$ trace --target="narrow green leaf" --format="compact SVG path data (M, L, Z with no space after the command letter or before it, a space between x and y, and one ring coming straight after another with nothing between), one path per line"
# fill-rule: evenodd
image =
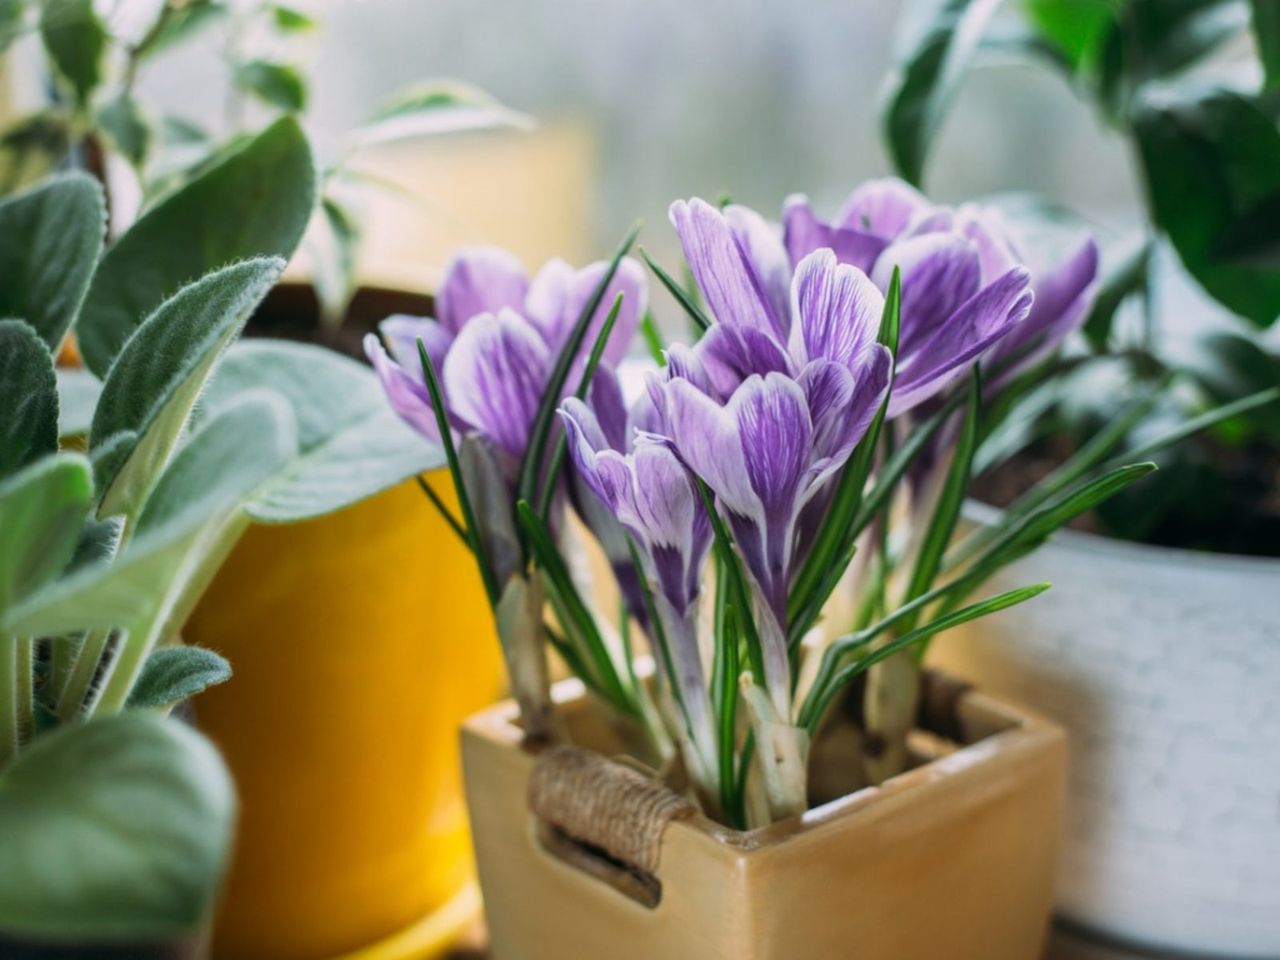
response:
M164 301L192 279L231 262L262 255L290 257L310 218L316 194L316 177L310 148L300 127L293 119L283 118L150 209L106 252L96 273L76 330L87 367L102 378L134 329Z
M921 184L929 149L942 124L946 110L1001 0L910 0L904 14L895 62L886 84L883 116L886 142L895 167L904 178L917 186Z
M94 10L93 0L45 0L41 11L40 30L43 43L50 60L59 75L71 89L79 103L86 104L90 96L103 80L104 57L111 39L106 27Z
M545 462L547 444L556 410L571 368L580 350L588 329L622 261L634 243L639 231L639 224L631 228L617 249L575 323L554 365L531 426L529 443L521 463L516 490L518 499L533 501L536 495L536 487Z
M652 359L657 366L662 367L666 366L663 340L651 311L646 311L641 322L641 331L644 341Z
M585 400L595 374L623 303L624 294L619 292L594 342L578 386L574 395L580 400ZM544 518L548 517L552 502L567 455L567 434L562 431L556 441L549 467L538 502L538 514Z
M904 599L910 601L924 594L931 588L941 566L943 555L951 541L972 476L972 463L978 435L978 421L982 400L982 383L979 368L975 365L971 376L964 419L952 453L952 460L927 532L923 540Z
M20 320L0 320L0 407L5 413L0 419L0 481L38 458L58 450L58 393L53 359L47 346L30 325Z
M423 342L418 340L418 349L426 383L447 463L463 515L463 524L491 606L496 608L502 593L502 585L497 583L495 574L479 531L476 515L463 476L436 370Z
M1132 450L1127 451L1122 455L1127 459L1138 459L1150 456L1167 447L1231 418L1280 400L1280 387L1274 387L1257 392L1234 402L1222 405L1184 422L1176 428L1156 437Z
M640 255L650 269L686 313L699 332L705 332L712 323L705 313L680 284L675 281L649 254L644 248L639 248Z
M230 777L212 744L190 727L141 711L64 728L38 738L13 764L0 772L0 864L0 928L10 935L59 941L144 940L196 936L205 924L226 863L235 815L235 797Z
M116 446L109 462L96 461L98 487L102 493L101 517L118 513L133 514L140 508L178 440L196 399L221 355L280 274L284 264L278 259L248 260L203 277L168 300L134 331L109 370L90 430L90 452L108 443ZM117 437L136 438L120 448Z
M147 659L138 680L129 696L128 706L132 709L163 708L191 697L230 678L233 670L227 660L214 651L197 646L177 645L154 650Z
M0 316L26 320L38 333L52 352L58 349L64 335L79 312L104 243L105 213L101 188L88 176L76 174L56 178L34 189L0 201L0 274L5 280L0 286Z
M258 59L237 65L234 75L236 85L267 103L288 112L298 113L305 110L308 98L306 81L299 69L291 65Z

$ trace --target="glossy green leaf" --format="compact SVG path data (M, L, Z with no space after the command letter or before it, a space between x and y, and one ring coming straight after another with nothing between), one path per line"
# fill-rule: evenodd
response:
M102 377L134 329L164 301L191 280L223 265L252 256L292 256L310 217L316 194L316 176L310 148L297 122L285 117L223 158L174 193L156 203L115 244L102 259L76 330L87 367Z
M1073 71L1089 65L1097 56L1099 46L1114 22L1118 5L1116 0L1022 0L1023 11L1038 35L1060 52Z
M215 272L182 289L149 317L130 337L107 375L90 431L91 452L109 443L115 448L109 462L95 461L96 478L103 497L99 515L133 514L141 507L159 474L167 462L199 394L227 345L236 337L255 308L278 277L284 264L278 259L248 260ZM118 437L133 438L121 447Z
M0 612L41 588L61 571L71 559L92 499L92 484L88 463L81 455L68 453L48 456L0 483L0 571Z
M111 39L106 27L95 11L93 0L44 0L40 20L40 30L45 49L53 66L62 79L68 84L80 103L87 103L90 96L103 80L104 58Z
M128 706L134 709L161 708L189 698L212 686L225 682L232 676L232 668L229 662L215 651L196 646L177 645L155 649L147 659L141 673L129 697Z
M1148 103L1137 115L1134 126L1152 217L1168 235L1186 268L1215 299L1259 327L1269 327L1280 315L1280 271L1273 265L1250 265L1250 249L1275 243L1274 218L1258 221L1267 227L1242 241L1238 231L1257 209L1280 208L1280 129L1253 101L1222 90L1195 102Z
M886 142L896 170L916 186L922 182L929 149L941 126L945 111L980 43L987 26L1002 0L910 0L904 11L894 65L887 80L882 118Z
M315 19L297 8L280 4L271 4L268 9L275 27L280 31L286 33L293 33L306 32L314 29L319 25Z
M414 476L446 465L443 449L417 435L394 414L374 373L368 367L316 346L270 340L246 340L234 345L218 369L202 400L202 411L213 414L255 385L267 385L287 399L298 425L298 455L258 491L245 508L254 520L270 523L295 522L340 509Z
M98 123L122 156L135 168L141 168L147 159L154 136L153 128L137 99L125 92L104 104L98 111Z
M224 869L235 816L234 788L214 746L191 728L141 711L57 730L38 739L0 774L0 927L9 935L47 938L53 941L184 936L195 935L207 918Z
M0 407L5 413L0 419L0 481L39 457L55 452L58 446L58 395L53 360L48 348L29 324L19 320L0 320Z
M1265 87L1270 90L1280 88L1280 5L1273 0L1252 0L1253 29L1259 56L1263 64L1265 77Z
M59 177L36 188L0 202L0 317L22 318L34 328L51 350L56 350L81 307L103 244L105 213L101 190L91 178L79 174Z
M295 113L303 111L307 104L307 83L301 72L293 65L257 59L238 65L234 75L236 84L242 89L251 93L266 103L286 111Z

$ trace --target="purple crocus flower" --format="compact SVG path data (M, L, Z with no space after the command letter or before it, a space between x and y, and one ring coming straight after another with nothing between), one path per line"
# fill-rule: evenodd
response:
M455 431L483 436L507 458L518 462L527 444L529 429L557 358L573 326L608 266L603 261L576 271L560 259L549 262L530 283L518 260L495 247L462 250L450 263L437 297L437 319L394 316L380 326L387 348L371 333L364 341L365 351L379 376L393 408L410 426L431 440L440 440L416 344L420 338L440 376L449 420ZM603 356L606 364L620 361L646 307L647 290L642 269L634 260L623 259L584 338L582 363L618 292L625 294L623 304ZM578 379L571 374L566 389L574 389Z
M932 205L922 194L898 179L883 179L858 186L834 221L819 220L803 196L790 197L784 208L784 243L794 264L815 248L832 248L840 260L865 270L885 290L896 265L903 271L901 358L890 411L895 416L938 394L980 354L985 368L1001 369L1000 382L1048 354L1084 320L1092 301L1099 255L1093 239L1086 237L1060 262L1030 276L998 211L969 204L954 209Z

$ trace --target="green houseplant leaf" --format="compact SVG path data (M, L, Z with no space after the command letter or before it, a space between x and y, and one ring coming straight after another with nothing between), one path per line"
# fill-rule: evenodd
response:
M1261 254L1275 245L1274 228L1276 211L1280 209L1280 129L1257 105L1245 97L1225 91L1217 91L1192 102L1147 102L1135 117L1134 128L1153 218L1169 237L1187 269L1216 300L1259 327L1269 327L1280 315L1280 272L1273 263L1258 263Z
M37 740L0 775L0 926L7 934L52 939L158 939L192 934L199 929L221 878L235 816L235 798L230 778L214 747L191 728L145 712L132 712L55 731Z
M505 127L528 128L533 122L525 115L511 110L479 88L456 82L434 82L409 88L401 92L371 117L369 123L355 132L354 139L360 145L391 142L412 137Z
M307 84L301 72L292 65L259 59L255 59L239 65L235 71L235 82L239 87L271 105L289 112L300 112L305 109L308 97Z
M90 446L102 499L99 515L131 514L140 508L171 454L198 395L227 345L236 337L253 310L278 277L284 263L277 259L248 260L215 272L186 287L160 307L131 336L107 375L90 431Z
M55 351L79 311L102 248L106 217L101 190L91 178L77 174L53 179L43 185L0 202L0 278L0 317L22 318L34 328L50 349Z
M288 258L297 246L311 214L316 194L316 176L310 146L296 121L284 117L149 210L103 257L77 327L86 366L102 378L134 329L164 301L187 282L225 264L248 257L273 255Z
M100 126L114 144L117 150L136 168L141 168L147 159L154 136L153 127L136 98L125 92L105 103L99 110L97 117Z
M1264 67L1266 88L1272 90L1280 86L1280 6L1270 0L1252 0L1253 27L1259 55Z
M44 458L0 484L0 591L0 612L7 609L57 576L71 559L91 502L93 491L89 466L84 456L65 452Z
M988 23L1000 5L1001 0L912 0L906 12L895 64L886 82L882 119L885 129L887 145L895 166L904 178L918 186L922 181L929 146L940 128L945 111L962 75L977 50Z
M0 419L0 480L39 457L56 451L58 444L58 395L53 360L48 348L31 326L21 320L0 320L0 410L7 412Z
M203 410L214 413L255 385L268 384L289 402L298 425L299 455L259 490L245 508L254 520L270 523L294 522L324 514L365 498L417 474L445 466L443 449L423 442L391 410L374 373L365 366L316 346L269 340L254 340L235 343L218 369L202 402Z
M230 678L233 670L227 660L215 652L201 647L180 645L156 649L148 658L128 700L129 707L137 709L162 708L195 695Z
M102 81L104 57L111 39L105 25L95 12L93 0L45 0L40 16L40 31L45 48L54 67L71 88L79 102L83 104Z

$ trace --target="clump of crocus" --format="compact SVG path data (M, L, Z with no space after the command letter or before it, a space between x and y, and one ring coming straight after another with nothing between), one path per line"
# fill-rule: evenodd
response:
M472 286L485 292L503 291L509 313L484 313L452 328L446 309L459 299L449 291L441 296L442 320L430 329L393 320L385 327L405 362L394 369L371 342L371 353L401 411L450 448L460 435L462 461L455 474L462 489L466 527L460 530L482 560L494 522L511 523L519 543L511 581L528 584L535 570L557 625L544 634L588 688L613 708L652 729L662 723L678 746L684 778L707 813L735 827L781 819L806 809L811 742L855 679L880 664L910 656L936 633L1032 597L1048 585L1035 585L970 604L965 601L998 568L1151 467L1122 467L1100 476L1074 477L1062 495L998 529L968 556L950 562L945 556L972 468L984 395L982 370L994 380L1044 346L1026 325L1039 323L1055 337L1068 322L1037 317L1033 288L1037 281L977 211L944 211L894 182L857 193L856 230L800 219L798 201L789 206L786 230L739 205L722 210L697 200L672 205L672 218L698 290L685 290L650 259L656 275L690 314L696 342L672 345L629 405L609 364L599 363L629 293L615 299L609 316L600 316L611 295L607 268L571 324L578 338L564 341L554 371L582 370L566 387L566 376L525 374L546 369L532 362L503 367L503 378L450 372L470 325L544 328L529 321L530 291L490 279ZM561 453L573 464L567 496L609 556L633 622L643 630L657 667L652 702L632 666L632 646L610 644L558 551L553 524ZM829 639L815 629L861 542L875 561L862 564L863 613L854 632ZM908 498L899 497L926 452L941 467L940 491L917 513ZM558 407L566 448L532 453L551 433L542 415ZM467 467L467 447L484 439L495 480ZM540 624L541 595L526 585L523 622ZM532 411L502 435L487 419L501 412ZM1084 310L1060 282L1058 298L1075 323ZM506 518L504 521L476 515L482 501ZM894 502L907 499L908 537ZM589 328L596 329L595 348L582 357ZM642 307L641 293L626 321L632 328ZM465 384L477 392L459 403L456 392Z

